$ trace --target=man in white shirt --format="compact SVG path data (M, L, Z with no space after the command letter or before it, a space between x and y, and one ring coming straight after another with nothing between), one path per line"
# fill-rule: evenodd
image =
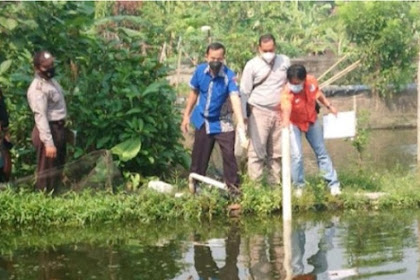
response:
M248 152L248 174L252 180L258 180L262 178L265 165L268 172L267 182L271 185L280 184L281 158L281 129L280 96L283 88L287 82L286 70L290 65L290 60L287 56L275 53L276 49L275 37L271 34L264 34L259 39L259 54L248 62L245 67L242 75L240 87L241 95L248 103L247 110L248 116L248 128L250 140Z

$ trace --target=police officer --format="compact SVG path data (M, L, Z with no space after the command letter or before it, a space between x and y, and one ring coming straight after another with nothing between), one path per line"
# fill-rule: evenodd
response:
M0 145L1 154L0 161L0 182L5 182L9 181L11 173L11 156L9 151L12 147L12 143L10 142L9 123L9 117L2 90L0 88L0 129L2 141Z
M38 190L51 192L56 189L60 179L61 175L60 167L65 163L66 148L65 129L65 120L67 113L65 101L62 88L54 78L55 73L54 58L50 52L46 51L38 51L33 58L33 63L35 71L35 76L27 92L27 97L29 105L34 115L35 125L32 132L32 140L37 152L37 176L36 187Z

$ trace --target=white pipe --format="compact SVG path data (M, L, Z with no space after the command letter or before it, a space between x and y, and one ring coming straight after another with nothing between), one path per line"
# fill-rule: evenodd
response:
M292 221L291 194L291 169L290 164L291 166L290 159L290 135L289 128L287 127L282 129L282 205L283 221Z
M290 132L288 127L282 128L282 202L283 224L283 233L284 255L284 267L286 271L286 275L285 280L292 280L292 253L291 234L292 230L291 226L292 222L291 192L291 171L290 148Z
M196 180L201 181L205 183L220 189L227 190L227 188L226 184L213 179L205 176L200 175L196 173L190 173L189 178L189 188L191 193L195 193L196 189L195 191L194 180Z
M283 221L283 236L284 256L284 261L283 265L286 272L286 276L283 280L292 280L293 273L292 266L292 242L291 238L292 232L292 222L291 220L289 221Z

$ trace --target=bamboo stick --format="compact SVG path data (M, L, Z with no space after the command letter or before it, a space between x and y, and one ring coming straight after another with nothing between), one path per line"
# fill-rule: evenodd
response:
M329 68L322 74L318 77L318 81L319 81L327 74L333 69L340 63L349 56L348 55L347 53L346 55L341 58Z
M177 49L178 53L177 67L176 76L176 88L178 88L180 80L181 63L182 53L181 45L182 37L180 37L178 41Z
M335 81L344 76L355 69L356 68L357 68L360 63L360 60L358 60L332 77L326 81L321 84L320 87L321 89L326 86L330 84Z

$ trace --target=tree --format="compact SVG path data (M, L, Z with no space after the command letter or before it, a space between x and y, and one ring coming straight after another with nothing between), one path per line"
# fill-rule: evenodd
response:
M415 72L414 65L418 47L413 35L418 27L416 24L419 13L420 7L419 3L399 2L354 2L341 4L338 8L338 15L345 27L346 32L353 44L353 50L362 61L362 65L360 73L363 82L371 86L375 95L385 95L392 92L402 85L413 80Z

